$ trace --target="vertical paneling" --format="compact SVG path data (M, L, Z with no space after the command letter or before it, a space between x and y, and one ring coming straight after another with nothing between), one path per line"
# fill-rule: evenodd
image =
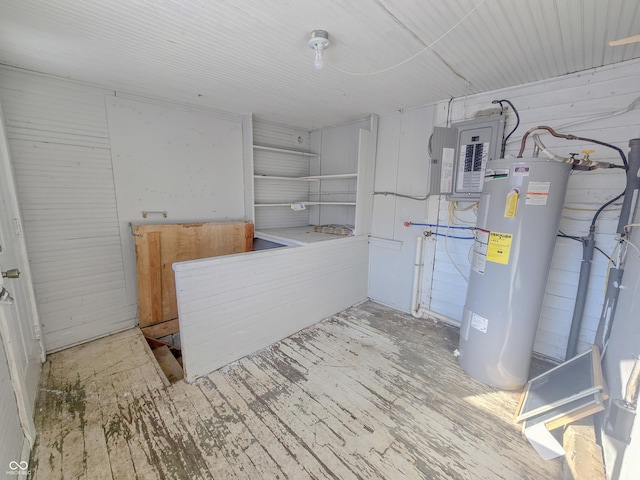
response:
M371 229L373 205L373 196L375 176L375 162L377 141L378 123L379 119L377 115L371 115L370 129L359 129L359 141L357 163L357 169L358 175L356 183L355 234L371 234Z
M103 97L113 92L7 68L0 71L0 98L5 114L19 200L23 216L25 236L30 257L37 302L47 350L55 350L135 325L136 305L128 302L126 296L107 120Z
M434 108L429 106L381 116L379 121L374 190L378 193L374 197L372 225L372 236L385 241L372 241L370 260L369 296L379 302L407 312L411 311L411 303L415 253L417 237L422 235L422 229L403 226L405 221L424 222L427 210L427 202L424 198L427 192L428 180L428 163L427 146L429 135L433 127ZM396 193L424 199L418 200L392 195L384 192Z
M284 248L175 264L176 282L183 358L187 377L190 381L271 344L367 298L367 274L368 240L365 235L309 244L305 246Z
M491 107L492 99L509 98L519 110L522 123L507 147L506 154L515 156L520 147L519 140L525 131L537 125L545 124L560 131L612 143L626 151L628 140L639 135L640 113L636 109L620 115L607 115L607 113L624 110L638 95L637 86L640 81L640 64L634 63L588 72L455 100L451 106L449 121L455 122L474 117L474 112ZM556 245L535 346L536 352L558 359L563 359L572 315L582 254L580 242L560 238ZM624 187L624 176L621 170L597 170L592 172L575 172L570 179L560 227L568 235L582 236L587 234L592 217L599 206L620 193ZM466 283L455 269L445 250L443 239L438 238L437 243L430 309L459 320L465 299ZM589 293L578 351L593 340L600 315L608 260L600 253L596 252L591 274ZM596 150L591 158L621 163L619 156L612 150L596 145L553 138L543 134L542 139L550 150L564 156L587 148ZM610 255L615 245L614 237L620 204L609 207L598 219L596 234L597 245ZM468 271L468 242L449 238L448 245L450 255L463 272ZM448 223L447 204L443 202L439 215L440 223ZM509 112L505 131L509 132L515 124L514 116ZM443 102L437 108L443 119L446 114L448 102ZM528 143L525 155L531 154L532 143ZM474 222L466 213L465 219Z

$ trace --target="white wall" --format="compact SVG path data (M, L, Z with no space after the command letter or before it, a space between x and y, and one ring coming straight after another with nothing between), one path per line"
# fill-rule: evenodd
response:
M430 205L426 202L389 195L376 194L374 198L370 251L369 297L379 302L406 312L411 311L411 300L416 242L416 237L422 235L422 229L403 226L404 221L424 222ZM374 192L393 192L420 197L426 196L429 180L429 159L427 147L429 136L433 128L434 107L430 106L381 116L379 122L374 188Z
M171 222L244 218L244 180L242 176L242 121L241 117L165 104L155 104L145 101L145 107L111 125L114 135L119 138L114 127L128 126L141 132L127 149L117 142L113 153L105 100L122 93L5 67L0 70L0 101L4 110L27 246L30 256L37 301L47 350L53 351L134 326L137 322L136 283L131 280L135 267L131 254L133 242L126 223L131 219L141 219L140 209L167 209ZM112 154L133 156L113 167ZM228 138L213 137L219 121ZM135 179L140 188L133 197L128 181ZM225 199L212 193L209 189L224 189ZM199 152L196 163L190 163L193 149ZM163 147L151 149L155 137ZM149 123L135 125L134 116ZM169 171L169 161L179 167ZM125 190L116 191L116 185L125 185ZM114 176L128 179L115 183ZM165 199L170 199L172 207L166 207ZM158 217L149 217L149 222L156 222ZM138 162L144 162L147 175ZM234 194L225 197L233 188Z
M242 125L242 117L138 101L107 95L106 104L120 234L122 240L127 296L130 303L137 303L137 296L134 240L129 225L238 220L245 219ZM150 213L144 218L143 211L155 211Z
M626 108L639 95L640 62L635 61L542 82L442 102L435 107L435 124L440 125L472 118L477 111L494 107L491 100L507 98L518 107L522 122L507 148L507 155L516 155L521 137L527 129L544 123L564 133L571 133L608 142L627 150L627 140L638 135L640 109L612 117L604 114ZM415 236L422 232L418 229L403 229L401 221L408 220L445 224L449 223L448 202L437 198L421 203L397 198L375 196L373 236L401 241L403 244L372 241L370 291L371 298L406 311L410 308L410 277L413 271ZM376 175L376 190L418 194L425 192L428 176L414 151L403 148L402 133L412 129L427 142L433 124L428 117L433 107L425 107L380 117ZM580 243L570 240L558 239L535 346L537 352L558 359L563 359L571 320L582 253ZM586 235L592 217L599 205L623 191L624 182L622 171L575 172L570 181L560 228L569 235ZM454 267L445 251L443 238L427 239L426 246L422 306L459 322L466 295L466 282ZM607 263L606 258L597 252L592 270L589 294L579 349L593 340L601 308ZM596 150L591 158L619 162L618 154L602 146L556 139L544 134L542 138L549 148L564 156L587 148ZM600 248L611 254L615 244L614 233L620 205L607 209L598 222L596 239ZM463 273L468 272L468 241L448 239L448 252ZM516 124L513 115L509 114L506 133ZM459 214L465 220L474 222L472 211ZM526 153L532 152L530 142Z

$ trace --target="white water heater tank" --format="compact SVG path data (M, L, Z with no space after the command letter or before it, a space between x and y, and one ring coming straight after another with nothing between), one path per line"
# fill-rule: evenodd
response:
M568 164L540 158L510 160L493 160L488 166L480 200L469 282L461 325L459 349L459 363L467 373L486 384L502 389L513 390L521 388L527 381L531 358L567 186L571 168Z

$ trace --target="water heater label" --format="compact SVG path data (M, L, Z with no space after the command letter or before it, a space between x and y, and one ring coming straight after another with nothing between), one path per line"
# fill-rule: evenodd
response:
M476 314L477 313L472 313L471 323L471 327L475 328L477 330L483 333L487 333L489 320L486 318Z
M526 197L526 205L546 205L549 193L550 187L550 182L535 182L531 181L528 186Z
M484 274L485 270L489 237L490 232L486 230L476 229L475 234L475 238L471 263L472 270L479 274Z
M506 200L504 214L504 218L514 218L516 215L518 201L519 197L519 193L518 189L513 188L508 194Z
M525 166L519 165L521 166L514 166L514 170L513 175L516 176L529 176L530 171L530 167L529 166Z
M508 233L490 232L487 253L487 261L507 265L509 262L510 252L513 239L513 235Z

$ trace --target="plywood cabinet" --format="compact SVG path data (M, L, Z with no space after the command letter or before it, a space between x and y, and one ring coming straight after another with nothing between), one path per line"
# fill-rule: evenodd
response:
M178 332L178 312L173 268L172 263L251 251L254 230L252 222L214 222L208 223L164 224L160 225L139 225L134 228L139 310L139 324L145 335L156 338Z

